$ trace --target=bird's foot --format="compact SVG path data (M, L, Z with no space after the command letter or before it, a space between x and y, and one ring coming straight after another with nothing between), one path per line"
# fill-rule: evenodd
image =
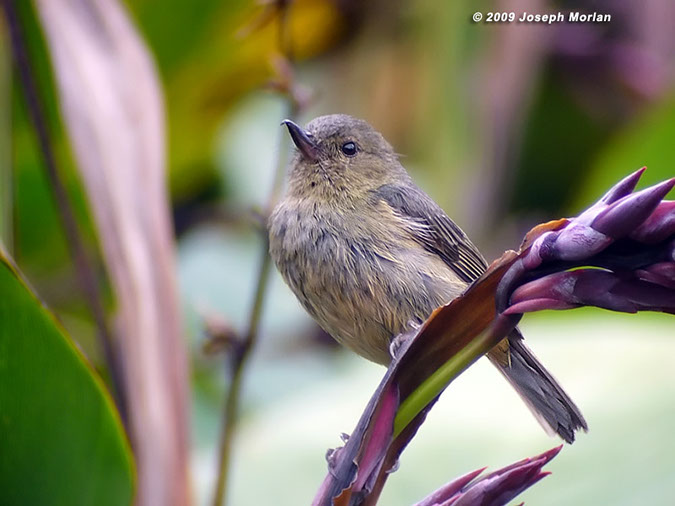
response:
M405 352L421 326L420 322L413 320L409 320L407 326L408 330L394 337L391 342L389 348L389 352L393 360L398 360Z
M325 457L328 464L329 470L332 471L336 467L340 454L344 447L339 447L335 448L329 448L326 452ZM341 433L340 438L345 444L348 442L350 435L345 433Z

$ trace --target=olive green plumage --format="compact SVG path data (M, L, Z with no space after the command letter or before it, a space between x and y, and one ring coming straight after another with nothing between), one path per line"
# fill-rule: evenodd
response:
M386 366L390 361L389 347L393 337L424 321L434 309L457 296L488 267L481 254L464 233L431 198L414 184L388 142L366 122L344 115L316 117L304 130L291 122L286 122L297 148L290 165L287 193L269 218L270 252L282 276L305 308L323 328L342 344L368 359ZM514 386L543 425L572 442L576 428L586 428L585 421L574 404L524 345L518 331L487 355Z

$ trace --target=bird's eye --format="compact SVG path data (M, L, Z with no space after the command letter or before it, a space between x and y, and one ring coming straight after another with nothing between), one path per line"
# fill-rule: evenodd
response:
M357 152L357 147L355 143L350 141L345 143L341 146L341 150L345 155L350 156L354 156Z

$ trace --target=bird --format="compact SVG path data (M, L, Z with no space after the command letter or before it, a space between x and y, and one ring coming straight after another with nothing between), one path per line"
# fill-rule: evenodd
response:
M387 140L366 121L342 113L316 117L303 128L291 120L283 121L296 148L288 163L286 191L268 217L269 252L281 276L304 308L328 334L340 343L368 360L387 366L392 361L392 343L396 337L420 325L438 307L457 297L486 270L488 264L478 249L461 229L412 179ZM513 387L546 431L572 444L578 429L588 430L587 423L577 406L526 345L518 328L486 355Z

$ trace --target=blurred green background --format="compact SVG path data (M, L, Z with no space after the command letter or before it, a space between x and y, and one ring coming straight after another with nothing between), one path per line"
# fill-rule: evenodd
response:
M574 214L597 199L614 181L646 164L643 186L675 175L675 7L670 0L569 2L479 2L296 0L288 17L297 79L314 97L300 119L304 122L319 114L343 112L367 119L388 138L415 179L461 225L490 259L519 244L522 234L538 222ZM278 124L288 112L285 98L269 89L280 53L278 19L266 8L245 0L140 0L126 4L156 58L165 90L169 136L170 183L178 243L181 294L193 374L194 493L204 505L211 493L225 380L223 357L203 354L203 315L216 314L241 330L251 302L261 240L251 225L250 210L264 204L281 144L289 141ZM555 473L521 497L530 504L674 504L675 442L671 429L675 415L675 323L664 315L627 315L579 310L526 316L522 327L531 345L583 410L591 429L547 467ZM246 379L242 431L235 447L232 504L307 504L325 473L324 449L340 444L338 434L351 431L384 370L336 347L308 318L275 272L267 299L261 343ZM493 469L558 444L545 436L514 393L482 360L446 392L402 458L401 467L385 488L382 504L408 505L456 475L487 465ZM81 298L19 91L15 86L1 98L11 102L14 213L13 256L93 362L100 362L92 325ZM93 258L98 258L96 238L60 121L45 49L29 1L19 3L43 89L49 93L48 110L62 166ZM560 8L613 14L611 23L543 25L472 23L474 11L552 12ZM1 68L6 69L8 55L3 51Z

